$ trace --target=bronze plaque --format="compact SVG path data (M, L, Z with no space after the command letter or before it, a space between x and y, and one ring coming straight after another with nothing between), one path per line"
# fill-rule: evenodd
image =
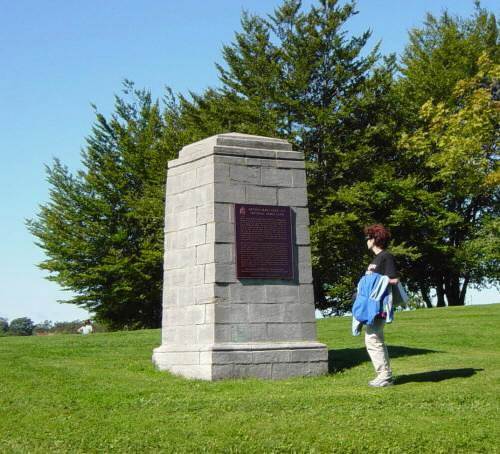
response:
M259 205L235 204L236 251L237 273L237 278L294 279L291 211L290 207Z

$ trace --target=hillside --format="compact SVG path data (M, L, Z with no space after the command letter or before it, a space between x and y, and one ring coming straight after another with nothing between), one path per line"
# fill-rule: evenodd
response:
M397 314L395 323L385 329L397 383L393 388L371 389L366 384L374 375L361 338L350 336L350 318L319 320L319 340L329 345L333 371L325 377L291 379L283 381L235 380L223 382L190 381L155 371L150 361L152 349L160 343L160 330L97 334L85 337L66 335L46 337L0 337L0 452L157 452L161 451L292 452L498 452L500 433L500 342L499 337L500 305L413 311Z

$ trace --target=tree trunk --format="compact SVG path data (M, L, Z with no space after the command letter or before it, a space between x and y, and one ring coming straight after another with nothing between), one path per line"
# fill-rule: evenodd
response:
M457 306L464 305L464 301L461 301L460 294L460 279L458 275L449 275L445 280L445 289L446 297L448 302L448 306Z
M437 307L445 307L446 305L444 295L444 290L442 284L438 284L436 287L437 299Z
M421 295L425 303L427 308L432 308L432 302L430 296L430 290L428 286L423 283L420 283L419 286Z
M462 288L460 292L460 305L465 305L465 299L468 285L469 281L469 276L465 277L464 281L462 285Z
M444 295L445 295L444 288L444 281L443 276L439 276L439 277L436 283L437 306L438 307L445 307L446 305Z

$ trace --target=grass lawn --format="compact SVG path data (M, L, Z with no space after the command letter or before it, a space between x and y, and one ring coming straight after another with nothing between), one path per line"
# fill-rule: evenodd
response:
M323 377L290 379L282 381L238 380L207 382L187 380L154 370L151 361L152 349L160 344L160 330L97 334L90 336L63 335L48 337L0 337L0 452L213 452L388 452L399 453L500 452L500 309L498 305L423 310L396 314L396 322L386 327L386 336L397 381L395 387L379 389L368 388L367 383L373 376L372 366L364 349L363 338L350 336L350 318L321 319L318 324L319 340L329 345L333 372Z

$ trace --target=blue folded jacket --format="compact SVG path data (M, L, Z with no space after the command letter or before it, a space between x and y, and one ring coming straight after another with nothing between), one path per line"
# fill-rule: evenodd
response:
M372 325L376 316L385 310L390 321L392 321L392 304L391 291L389 287L389 277L375 273L370 273L363 276L358 283L356 299L352 307L353 322L352 327L353 335L359 335L363 324Z

